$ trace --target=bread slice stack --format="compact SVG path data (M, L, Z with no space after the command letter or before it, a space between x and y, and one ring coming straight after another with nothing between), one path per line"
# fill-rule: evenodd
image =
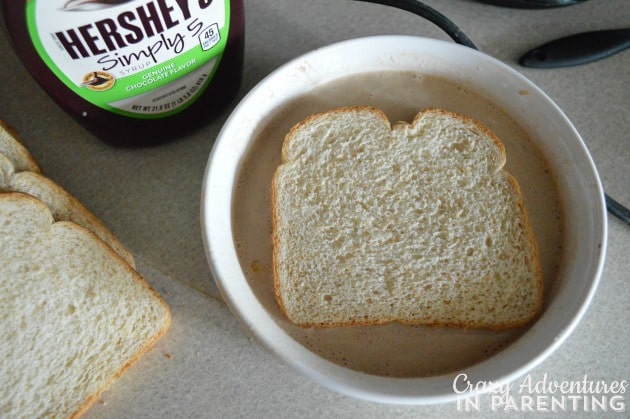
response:
M11 130L4 125L0 127L0 185L4 192L0 192L0 332L4 339L0 349L0 376L4 379L0 391L0 417L66 417L77 416L85 412L104 390L164 334L170 323L170 312L165 302L134 269L132 257L90 212L67 192L40 173L39 167Z
M277 302L290 321L298 325L322 327L396 322L474 328L501 329L525 325L539 313L542 303L542 279L536 244L517 181L503 168L506 158L504 146L497 137L480 123L465 116L438 109L421 111L412 122L391 125L383 112L375 108L359 107L337 109L310 117L295 126L287 135L282 150L282 161L272 181L273 247L274 284Z
M56 183L42 174L40 167L23 145L18 135L9 125L0 120L0 191L8 192L10 191L26 193L39 199L47 205L53 213L55 220L62 221L71 221L91 231L104 241L135 269L135 261L132 255L118 239L83 205L73 196Z

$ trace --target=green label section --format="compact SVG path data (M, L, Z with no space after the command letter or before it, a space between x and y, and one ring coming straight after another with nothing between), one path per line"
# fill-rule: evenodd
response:
M207 88L219 65L226 46L229 32L230 12L229 2L225 1L225 25L218 30L216 23L193 36L196 46L175 56L165 62L157 62L152 66L130 75L116 78L115 74L125 69L125 63L131 69L140 57L144 62L155 61L147 48L154 47L156 41L163 41L162 48L168 49L168 39L158 35L148 40L149 47L141 47L124 55L130 60L119 62L121 53L116 56L98 56L85 59L94 67L93 71L87 71L84 80L71 80L46 51L40 36L51 36L51 34L40 34L36 26L35 0L26 3L27 26L33 45L43 61L58 78L72 91L87 101L103 109L126 116L145 119L153 119L171 115L179 112L191 105L200 94ZM213 59L217 59L204 84L195 91L194 95L175 109L157 113L137 113L113 107L110 103L146 94L163 87L199 69ZM219 33L219 40L215 42L210 39L216 36L216 28ZM97 85L92 89L88 85L93 82Z
M199 48L194 48L166 62L151 67L144 71L126 77L116 78L112 87L107 90L101 91L93 91L85 87L72 86L74 91L90 102L97 104L101 103L105 104L127 98L151 92L151 91L164 86L198 69L204 64L214 58L216 53L209 56L200 54Z

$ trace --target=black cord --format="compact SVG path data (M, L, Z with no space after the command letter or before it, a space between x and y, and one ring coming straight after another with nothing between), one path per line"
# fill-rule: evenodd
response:
M436 10L416 0L356 0L361 1L394 7L411 12L432 22L446 32L456 43L464 45L476 50L480 50L474 44L461 30L457 25L445 16ZM605 197L607 210L622 221L630 226L630 210L606 194Z
M507 7L529 9L543 9L548 8L561 7L576 4L587 0L478 0L486 3L491 4L502 7Z
M609 195L605 194L606 205L607 209L610 213L618 218L622 221L629 225L630 225L630 210L611 197Z
M418 1L412 0L357 0L361 1L395 7L404 10L411 12L430 21L439 27L451 37L455 42L469 47L474 49L478 49L470 39L463 33L459 27L454 24L451 20L436 10Z

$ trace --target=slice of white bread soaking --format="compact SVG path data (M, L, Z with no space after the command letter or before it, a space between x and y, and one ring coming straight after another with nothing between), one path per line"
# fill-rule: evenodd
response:
M67 417L80 415L96 400L103 391L165 333L170 323L170 313L166 304L138 273L91 232L71 222L55 222L48 207L34 197L20 193L0 193L0 314L0 334L4 337L0 349L0 375L4 383L0 388L0 417Z
M338 109L310 117L295 126L286 137L283 148L283 162L276 171L272 185L274 284L277 302L290 321L300 326L331 326L396 322L475 328L502 329L526 324L536 316L542 305L542 279L536 244L517 182L503 167L506 160L505 150L498 138L481 124L467 117L442 110L433 109L420 112L411 124L399 123L391 127L387 117L378 109L359 107Z

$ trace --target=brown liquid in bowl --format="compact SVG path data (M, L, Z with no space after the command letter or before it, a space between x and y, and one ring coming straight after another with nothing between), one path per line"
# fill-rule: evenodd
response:
M528 328L498 331L403 325L396 323L374 326L359 326L322 329L296 327L285 318L275 301L272 274L270 187L273 174L281 159L281 148L285 135L293 125L312 114L344 106L374 106L384 110L391 122L402 121L410 122L419 111L425 108L442 108L470 116L482 122L500 138L506 147L507 157L506 169L519 181L538 245L545 288L545 307L553 290L563 248L563 226L562 211L555 179L544 157L527 135L513 119L480 95L448 80L410 72L381 72L362 74L333 81L293 100L277 111L260 131L242 165L233 202L234 237L242 269L255 295L280 326L295 339L322 357L351 369L377 375L400 377L422 377L460 371L493 355L522 335ZM515 90L515 96L528 93Z

